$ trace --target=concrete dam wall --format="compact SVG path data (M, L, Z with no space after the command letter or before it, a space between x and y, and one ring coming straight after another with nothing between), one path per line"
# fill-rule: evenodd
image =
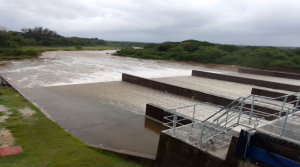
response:
M300 86L287 84L274 82L259 80L255 79L247 78L240 77L227 75L214 73L208 72L192 70L192 76L202 77L221 80L227 81L254 85L264 87L275 89L288 90L286 91L298 92L300 88Z
M273 71L263 70L256 69L244 68L238 68L238 72L241 73L246 73L259 75L263 75L277 77L293 79L297 79L300 80L300 74L289 73Z

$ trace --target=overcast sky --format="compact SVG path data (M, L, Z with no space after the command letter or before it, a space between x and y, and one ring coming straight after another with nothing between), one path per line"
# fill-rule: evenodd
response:
M300 47L300 0L147 0L82 0L82 1L70 0L0 0L0 26L4 26L9 30L19 31L23 28L32 28L36 26L46 27L57 32L59 34L65 36L96 37L107 40L132 41L152 42L179 41L190 39L226 44L257 45L290 46L296 46Z

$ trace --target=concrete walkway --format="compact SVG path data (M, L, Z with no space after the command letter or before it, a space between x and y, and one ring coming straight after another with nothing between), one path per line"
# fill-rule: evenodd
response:
M52 120L58 123L62 127L81 140L86 143L101 148L107 148L136 155L147 157L155 157L157 149L160 131L166 129L162 125L149 119L144 117L144 115L135 113L109 104L109 101L100 97L92 96L88 94L82 94L80 90L76 91L77 85L72 85L70 86L44 87L34 88L27 88L19 90L50 115ZM85 84L80 86L81 89L87 88L88 90L89 84ZM68 87L74 87L73 91L69 91Z

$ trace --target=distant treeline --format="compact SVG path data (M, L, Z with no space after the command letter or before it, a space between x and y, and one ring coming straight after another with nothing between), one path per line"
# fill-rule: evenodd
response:
M0 47L15 48L19 46L32 46L36 45L47 46L88 46L105 45L106 43L104 40L96 38L88 38L70 37L66 37L59 35L54 31L50 30L47 28L40 27L36 27L34 28L23 28L22 27L21 32L11 31L0 30Z
M129 56L138 58L155 59L161 59L170 60L172 59L182 61L193 61L201 63L210 63L221 64L236 65L256 68L259 69L266 69L273 65L280 65L300 68L300 48L294 49L286 49L274 47L264 46L266 47L258 46L247 46L225 45L212 43L204 41L190 40L186 40L181 42L166 42L159 44L150 44L145 46L144 49L122 49L116 52L116 55L123 56Z
M147 43L141 42L125 41L106 41L108 47L109 46L124 48L140 47L144 47L150 44L155 44L153 43Z
M136 42L126 41L106 41L102 39L94 38L65 37L60 35L55 31L51 30L47 28L40 27L30 28L22 28L20 32L12 31L7 31L4 27L0 26L0 57L3 58L3 56L18 56L29 55L33 56L38 54L38 52L32 49L27 50L23 50L24 46L40 46L63 47L76 46L75 49L82 48L82 46L109 46L117 48L122 48L143 47L151 43Z

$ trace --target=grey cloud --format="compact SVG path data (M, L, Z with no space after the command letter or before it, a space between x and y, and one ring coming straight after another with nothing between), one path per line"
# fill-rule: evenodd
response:
M34 0L19 1L17 0L0 0L0 25L6 27L11 30L20 31L21 28L39 26L47 27L56 31L60 34L66 36L96 37L108 40L137 41L152 42L179 41L187 39L193 39L218 43L260 45L299 46L300 23L298 20L300 12L297 8L300 4L300 2L293 0L288 1L274 0L266 0L262 1L254 0L250 1L230 0L203 0L199 1L188 0L184 1L174 0L154 0L150 1L132 0L124 0L120 1L112 0L91 1L57 0L46 1Z

